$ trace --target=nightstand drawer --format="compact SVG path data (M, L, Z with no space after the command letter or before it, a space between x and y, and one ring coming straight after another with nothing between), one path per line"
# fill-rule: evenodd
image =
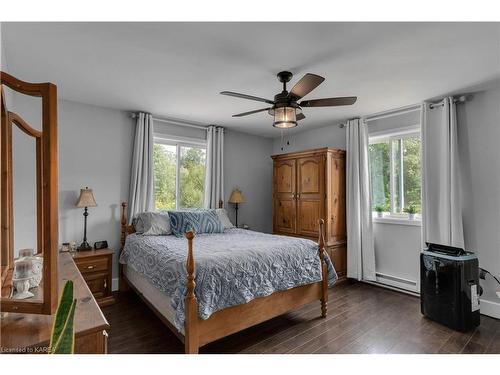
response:
M86 273L100 272L108 270L108 260L107 256L102 258L80 259L77 260L76 264L81 273L85 276Z
M107 294L108 284L107 286L108 273L94 273L92 274L87 274L83 276L90 290L96 299L101 298Z

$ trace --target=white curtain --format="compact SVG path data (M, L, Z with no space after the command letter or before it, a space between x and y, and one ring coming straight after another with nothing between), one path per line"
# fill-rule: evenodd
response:
M360 119L348 120L346 127L346 143L347 161L346 165L347 177L346 195L347 201L347 277L359 280L376 280L375 273L375 258L372 223L372 215L370 191L370 182L367 126Z
M205 181L205 185L204 204L205 208L218 208L219 201L224 199L224 177L223 173L224 159L224 128L216 126L210 126L207 130L207 151Z
M424 241L459 247L464 247L464 241L460 189L461 182L460 177L456 109L452 96L443 99L444 105L431 109L428 103L424 103L422 114L422 193L423 237Z
M142 113L138 113L136 125L132 164L129 196L129 221L130 223L134 215L140 212L150 211L154 210L154 193L153 142L153 120L151 114Z

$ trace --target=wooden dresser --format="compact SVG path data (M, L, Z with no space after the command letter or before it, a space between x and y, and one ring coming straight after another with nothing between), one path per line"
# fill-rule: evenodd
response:
M114 298L112 295L112 259L114 252L113 250L107 248L105 249L84 251L78 252L73 255L74 260L83 277L98 303L101 307L109 305L115 302Z
M318 222L319 218L324 218L326 231L325 235L326 247L340 279L345 278L347 270L346 229L345 168L345 151L327 148L276 155L272 156L274 164L273 171L273 232L276 234L296 236L307 238L317 241L319 227Z
M109 325L87 285L69 253L60 253L59 258L59 293L63 290L66 280L74 280L74 296L77 300L75 315L75 353L86 354L105 354L107 350L107 332ZM46 353L50 338L54 315L44 315L13 313L2 313L1 320L1 331L0 344L2 353Z

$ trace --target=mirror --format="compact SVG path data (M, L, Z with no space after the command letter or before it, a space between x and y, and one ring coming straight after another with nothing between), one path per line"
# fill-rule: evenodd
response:
M1 290L0 311L5 312L12 312L36 314L51 314L55 312L58 299L58 233L57 116L57 87L50 83L35 84L21 81L4 72L0 72L1 125L0 130L0 172L2 176L0 183L0 242ZM20 108L25 108L27 113L16 113L8 108L4 89L9 88L19 96L19 103L26 101ZM13 102L18 105L18 97Z

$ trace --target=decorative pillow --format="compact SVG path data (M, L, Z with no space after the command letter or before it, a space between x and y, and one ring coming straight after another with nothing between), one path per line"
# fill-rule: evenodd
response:
M172 233L171 230L170 220L168 212L146 212L137 214L133 221L133 223L137 233L145 235L169 235Z
M203 233L221 233L224 231L224 227L219 218L215 210L208 209L208 210L177 211L169 211L169 213L171 228L173 234L179 237L192 230L193 231L198 234Z
M226 209L222 208L219 208L215 210L225 230L226 229L234 228L234 226L228 217L228 215Z

